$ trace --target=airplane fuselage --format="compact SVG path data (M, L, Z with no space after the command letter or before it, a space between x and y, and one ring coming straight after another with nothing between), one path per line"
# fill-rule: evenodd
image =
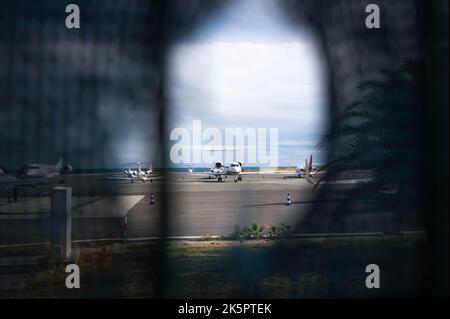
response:
M32 187L34 188L39 185L49 184L53 184L56 178L60 176L62 172L72 172L72 166L68 165L63 165L63 157L61 156L57 163L53 165L49 164L29 164L22 167L17 174L6 174L3 168L3 174L0 174L0 186L9 188L9 196L12 191L14 194L14 201L17 201L17 187ZM11 201L9 197L7 201Z
M50 178L55 177L60 175L60 168L54 165L38 164L31 164L23 167L20 171L18 175L18 178Z
M242 166L237 163L232 163L225 168L227 174L230 175L238 175L242 173Z

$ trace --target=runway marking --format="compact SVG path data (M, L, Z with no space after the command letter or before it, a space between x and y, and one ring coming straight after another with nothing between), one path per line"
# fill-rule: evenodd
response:
M116 217L122 217L126 215L133 207L145 197L144 195L120 195L116 196L103 197L99 200L92 201L89 206L85 205L74 212L74 217Z
M74 211L79 209L87 205L94 203L107 197L113 194L114 193L109 193L95 197L92 199L84 203L82 203L78 205L72 207L73 212Z

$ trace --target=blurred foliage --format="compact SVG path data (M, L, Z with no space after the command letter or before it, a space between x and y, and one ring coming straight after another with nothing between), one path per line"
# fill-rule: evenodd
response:
M343 202L338 211L366 212L399 211L413 209L417 193L417 176L420 169L419 160L420 141L419 132L418 109L420 86L419 67L417 63L410 61L398 69L387 69L382 71L380 79L363 81L356 87L360 97L343 109L335 120L335 131L325 136L320 145L328 145L332 142L336 146L331 154L331 161L321 169L326 172L321 180L334 180L346 172L365 171L366 178L359 182L349 195L348 200Z
M292 236L293 226L282 223L279 225L270 225L260 226L256 223L252 223L249 227L245 226L235 225L234 229L232 233L220 239L242 240L257 239L261 239L288 238Z

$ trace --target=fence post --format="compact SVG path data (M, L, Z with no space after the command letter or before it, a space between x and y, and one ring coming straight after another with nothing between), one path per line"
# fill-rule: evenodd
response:
M123 240L124 248L125 248L127 237L128 220L128 213L124 216L123 225Z
M51 255L53 260L68 260L71 258L72 248L72 216L71 212L72 208L72 189L68 187L57 186L52 189L51 196Z

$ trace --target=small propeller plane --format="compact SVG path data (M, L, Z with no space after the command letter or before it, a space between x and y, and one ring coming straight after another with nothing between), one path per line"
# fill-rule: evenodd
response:
M142 169L140 161L137 164L137 169L131 169L129 164L125 164L128 166L127 169L123 170L121 174L119 175L108 176L107 179L114 180L121 180L128 181L132 183L137 182L141 182L143 183L148 181L152 182L155 180L164 178L164 176L156 176L151 167L147 169Z
M193 173L195 175L206 175L210 178L217 178L218 182L223 182L227 176L233 176L235 182L242 181L242 176L247 175L251 175L260 174L260 172L244 172L243 166L243 162L235 161L225 165L221 162L216 162L214 167L207 172L203 172Z

